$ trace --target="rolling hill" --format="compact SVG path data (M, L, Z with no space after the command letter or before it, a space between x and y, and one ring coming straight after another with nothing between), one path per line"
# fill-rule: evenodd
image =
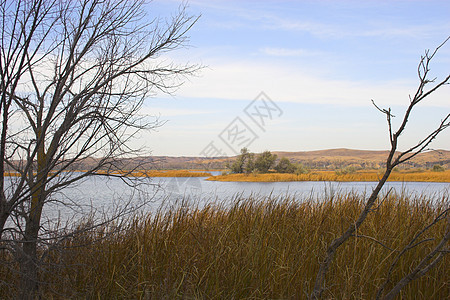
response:
M292 162L301 163L311 168L320 169L333 169L342 168L348 166L355 166L369 169L378 168L383 166L389 151L358 150L341 148L339 149L332 149L312 151L287 152L279 151L271 151L280 158L285 157L289 158ZM185 157L154 156L148 158L154 168L161 169L221 169L226 168L226 164L234 160L237 157L219 157L215 158ZM410 161L404 164L401 168L429 168L436 164L443 165L446 169L450 168L450 151L446 150L433 150L419 154Z

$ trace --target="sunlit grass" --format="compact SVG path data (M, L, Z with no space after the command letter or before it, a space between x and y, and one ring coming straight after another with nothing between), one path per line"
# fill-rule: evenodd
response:
M103 227L66 240L45 257L46 264L41 274L42 286L41 290L44 297L118 299L304 299L311 289L320 261L329 242L348 227L361 210L364 198L355 194L337 194L324 199L264 198L257 197L237 198L227 204L216 203L200 208L188 203L182 203L173 209L135 217L124 223ZM416 233L433 220L448 204L448 194L440 199L432 199L422 196L390 195L377 210L370 215L357 234L374 238L393 250L388 249L368 238L353 238L340 249L328 277L325 299L372 299L375 294L398 250L402 249ZM402 293L402 299L445 299L448 295L448 257L420 279L407 286ZM399 280L433 247L444 234L446 225L443 221L426 233L421 240L431 239L406 252L393 275L393 281ZM0 277L10 286L0 285L0 297L9 298L17 287L16 274L1 264ZM11 260L3 256L3 262Z
M345 174L340 174L334 171L314 171L314 170L306 174L266 173L268 174L232 174L213 176L208 178L208 180L219 181L231 181L254 182L267 182L290 181L341 181L346 182L369 181L378 181L382 176L381 171L374 170L370 171L361 171ZM389 181L398 181L435 182L450 182L450 170L441 172L423 171L406 172L408 171L392 172L389 178Z
M306 174L266 173L268 174L231 174L212 176L210 172L203 170L147 170L125 171L100 171L96 172L100 174L123 175L133 177L208 177L207 180L218 181L264 182L301 181L338 181L347 182L368 181L372 182L377 181L382 177L382 171L378 170L363 170L351 173L343 174L333 171L313 170ZM388 181L395 181L436 182L450 182L450 170L439 172L416 170L406 171L392 172ZM20 176L20 174L15 172L5 172L3 176L9 176L11 177Z
M20 173L16 172L5 172L4 171L3 176L8 177L20 177L21 175Z

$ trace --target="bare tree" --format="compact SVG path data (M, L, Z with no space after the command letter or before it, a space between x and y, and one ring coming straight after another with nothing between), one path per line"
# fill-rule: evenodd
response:
M439 82L434 79L429 79L430 63L438 51L450 38L450 36L432 52L426 51L424 56L421 57L418 67L419 86L413 97L410 96L410 101L399 127L395 133L392 127L392 120L393 116L390 109L381 109L372 101L376 108L386 116L391 147L386 162L386 168L383 175L367 200L363 209L358 217L341 236L333 240L327 248L324 259L321 263L318 271L312 293L310 295L310 299L320 299L325 288L325 282L327 273L340 246L344 244L350 237L355 237L355 234L365 220L369 213L373 211L375 203L382 188L395 167L411 159L421 152L425 151L433 140L444 130L450 126L450 114L448 114L442 119L437 128L416 144L407 150L402 152L397 152L399 140L399 138L404 131L409 120L412 111L418 104L437 90L450 82L450 74ZM400 289L412 280L424 275L429 269L442 259L444 253L448 253L447 245L450 238L450 226L447 226L446 233L438 245L420 263L412 273L407 275L396 284L394 288L385 295L384 299L393 299ZM389 276L396 262L394 262L388 275L387 279L378 292L377 298L381 298L387 283L390 279ZM447 210L430 225L432 226L441 220L446 220L450 223ZM416 240L419 235L399 254L399 258L406 251L415 245ZM427 88L432 85L428 90Z
M187 14L185 5L170 19L148 19L143 1L109 0L103 1L75 0L71 1L43 0L0 1L1 48L0 52L1 102L0 113L2 117L0 151L1 162L0 167L0 235L2 248L12 251L19 257L22 298L33 298L38 288L38 246L40 233L42 229L41 219L44 206L54 193L79 180L103 170L120 170L120 159L141 154L141 149L132 146L131 142L138 132L153 128L158 125L157 121L138 114L144 100L158 91L170 94L182 82L183 76L190 75L199 68L194 65L177 65L163 58L162 54L185 46L188 42L186 34L198 19ZM81 167L90 166L85 172L70 172Z

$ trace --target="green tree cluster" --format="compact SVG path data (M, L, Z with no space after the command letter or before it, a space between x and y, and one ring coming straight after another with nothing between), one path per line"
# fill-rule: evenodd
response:
M229 167L232 173L242 173L246 172L247 173L253 165L254 155L253 153L250 153L246 147L245 147L241 149L241 154L237 156L237 158L231 166Z
M252 153L246 148L241 148L241 154L237 156L237 159L229 166L231 173L244 173L248 174L256 172L259 173L268 173L270 169L274 169L278 173L291 173L302 174L307 173L310 171L301 164L294 164L287 158L283 157L276 163L277 159L277 155L273 154L269 151L264 151L263 153L256 155Z
M248 174L253 172L266 173L272 168L278 156L273 154L269 151L265 151L257 156L253 153L249 152L248 148L241 148L241 154L237 156L237 159L229 166L231 173L244 173Z
M291 163L291 162L288 158L284 157L282 158L281 158L277 165L275 167L276 172L281 173L295 173L297 168L297 166Z
M254 168L257 172L262 173L267 173L272 167L274 165L277 158L277 155L273 154L269 151L265 151L259 155L258 156L255 161Z

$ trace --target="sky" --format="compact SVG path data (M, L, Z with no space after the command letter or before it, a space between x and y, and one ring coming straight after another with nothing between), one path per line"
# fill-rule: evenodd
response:
M409 95L414 95L418 86L417 65L427 49L435 50L450 34L450 1L254 1L190 0L186 13L201 17L188 33L190 46L165 54L165 58L181 63L201 64L204 68L194 76L187 78L182 86L172 95L158 94L146 101L143 112L159 117L164 124L155 130L141 135L138 140L155 155L182 156L207 156L236 155L244 145L253 152L272 151L303 151L340 148L371 150L387 150L390 146L385 116L372 105L372 99L381 108L391 108L394 116L393 127L397 127L409 102ZM450 111L450 86L445 86L416 107L399 144L400 150L408 149L432 131ZM442 79L450 73L450 41L439 50L430 65L430 78ZM150 14L168 18L175 13L182 1L156 0L149 4ZM432 149L450 149L450 130L446 130L430 145Z

